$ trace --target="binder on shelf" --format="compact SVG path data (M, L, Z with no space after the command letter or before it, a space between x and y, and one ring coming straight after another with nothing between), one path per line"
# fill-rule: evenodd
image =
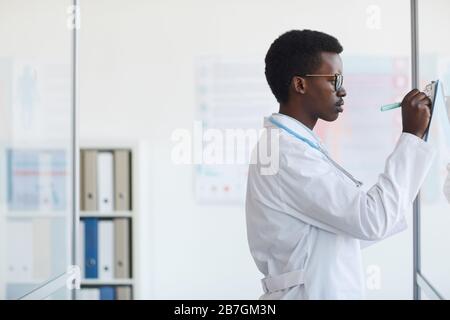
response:
M92 211L96 211L97 209L97 169L97 151L93 150L85 150L81 152L81 198L82 202L81 205L81 210Z
M33 239L33 279L46 279L50 278L52 269L51 263L52 259L52 240L51 219L42 218L38 218L33 220L33 231L32 235Z
M114 274L115 278L130 278L131 274L130 273L130 228L129 224L130 220L127 218L115 218L114 221L114 254L115 260L114 269L115 273Z
M52 156L51 160L52 174L52 184L51 188L52 198L52 206L54 210L67 210L68 204L67 181L69 177L68 161L67 156L68 158L67 152L63 150L55 150L51 152Z
M114 236L114 225L112 220L101 220L99 223L99 241L98 248L99 252L98 256L99 274L99 279L106 280L112 279L114 274Z
M116 289L116 299L119 300L130 300L132 299L131 292L131 287L129 286L118 286Z
M113 199L114 195L114 183L113 152L98 152L97 159L97 167L98 199L97 197L98 210L101 212L112 212L114 209Z
M115 300L115 292L114 287L110 286L103 286L101 287L100 288L100 300Z
M85 278L98 278L98 218L86 218L85 221Z
M100 289L98 288L81 288L81 289L76 291L76 299L79 300L100 300Z
M8 222L7 233L7 249L8 253L7 257L8 261L7 272L7 276L8 282L12 282L19 281L19 282L32 280L33 272L33 224L31 220L14 220Z
M52 241L51 248L51 254L53 258L51 261L51 266L52 274L67 270L67 266L69 262L67 260L67 243L60 240L67 237L67 219L52 219L51 224L51 237Z
M49 153L45 152L39 152L38 155L38 184L39 206L40 210L47 211L51 210L53 206L53 183L52 179L53 174L52 161L53 156Z
M82 289L77 297L81 299L122 300L131 300L134 295L133 281L119 281L123 279L132 279L132 236L131 238L133 216L131 215L132 205L132 149L127 147L111 148L98 147L80 150L81 160L80 174L81 182L81 210L90 212L80 218L80 245L79 260L82 267L82 279L98 279L93 281L89 280L82 282ZM125 215L116 215L117 210L126 213Z
M122 211L126 211L131 210L130 183L130 152L126 150L114 150L114 173L115 201L115 210Z
M85 224L84 220L80 220L79 227L79 247L78 253L79 261L80 273L81 279L82 279L86 278L85 271L85 236L86 238L85 231Z
M7 200L9 210L20 210L39 210L39 162L38 153L32 150L8 149L7 152Z

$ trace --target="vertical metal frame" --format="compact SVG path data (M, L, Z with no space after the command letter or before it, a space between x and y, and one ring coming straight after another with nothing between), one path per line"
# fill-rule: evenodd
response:
M78 26L80 25L79 16L79 0L73 0L73 4L75 9L74 22L74 27L72 30L72 95L72 175L71 179L72 191L72 215L71 242L72 240L71 265L78 265L78 257L77 257L79 238L79 150L78 127L78 113L79 99L78 70L79 56L78 51L79 41ZM75 290L71 290L71 298L75 300Z
M420 288L418 282L418 275L420 272L420 204L420 192L416 198L413 205L413 300L420 300ZM418 5L417 0L410 0L411 16L411 54L412 88L418 88L419 78L418 69L419 71L418 50Z

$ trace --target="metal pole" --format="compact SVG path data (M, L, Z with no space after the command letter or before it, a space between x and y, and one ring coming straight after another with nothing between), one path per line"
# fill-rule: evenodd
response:
M78 59L78 26L80 25L79 18L79 0L73 0L74 10L73 42L72 61L72 72L73 76L72 81L72 92L73 96L72 103L72 193L73 197L72 202L72 253L71 255L72 265L77 265L78 261L77 255L78 249L79 215L79 152L78 129ZM75 300L75 290L72 290L71 298Z
M420 202L420 192L416 198L413 205L413 300L421 300L420 289L418 282L418 275L420 272L420 208L419 210ZM418 5L417 0L411 0L410 4L411 8L411 46L412 88L418 88L419 82L419 75L418 38Z

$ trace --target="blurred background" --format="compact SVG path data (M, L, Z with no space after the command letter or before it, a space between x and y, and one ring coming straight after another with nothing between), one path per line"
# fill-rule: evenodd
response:
M380 105L400 101L411 88L411 17L409 0L284 1L262 0L230 1L118 0L0 0L0 299L17 299L66 273L69 266L80 265L81 290L53 289L42 294L42 298L72 299L256 299L262 294L261 275L253 262L247 244L244 206L246 177L246 163L210 164L194 156L208 147L208 141L200 134L210 129L256 129L262 126L263 117L279 110L264 78L264 57L270 45L280 34L293 29L314 29L334 35L343 46L344 83L347 93L343 114L333 123L319 122L315 130L328 146L334 158L369 189L376 181L401 132L401 110L380 113ZM413 234L411 212L408 230L364 250L367 297L371 299L413 299ZM446 92L450 92L450 44L444 35L450 28L450 3L444 0L418 1L420 86L439 78ZM187 143L182 163L175 158L183 141ZM440 263L440 254L428 255L432 265Z

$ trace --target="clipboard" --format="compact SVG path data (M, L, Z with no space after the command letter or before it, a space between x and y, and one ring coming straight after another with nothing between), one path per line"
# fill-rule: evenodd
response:
M429 97L432 103L431 108L431 114L429 123L424 135L423 139L426 141L428 140L429 131L431 124L433 120L434 108L436 100L436 96L438 91L438 87L440 83L439 80L435 80L426 85L424 90L425 94Z

